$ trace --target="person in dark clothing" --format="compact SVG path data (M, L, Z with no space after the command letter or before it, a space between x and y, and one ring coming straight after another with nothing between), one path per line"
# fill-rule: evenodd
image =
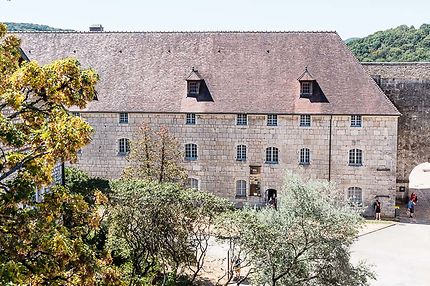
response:
M380 203L378 199L377 199L374 205L375 211L375 220L379 220L381 219L380 215L381 211L381 201Z

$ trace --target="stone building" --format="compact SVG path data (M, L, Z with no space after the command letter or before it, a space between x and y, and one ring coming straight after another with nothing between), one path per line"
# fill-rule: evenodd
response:
M285 170L290 170L307 178L316 178L336 182L340 190L357 204L368 208L377 197L383 202L383 213L393 216L396 188L397 120L400 114L351 53L335 32L156 32L144 33L80 32L30 33L20 33L23 49L27 56L42 63L69 56L78 58L84 67L94 67L102 78L97 86L98 100L91 103L83 110L73 110L95 127L93 142L82 150L78 166L96 176L115 178L119 176L126 165L125 156L138 128L144 123L154 127L165 126L180 140L184 153L183 164L187 169L192 186L230 199L239 205L264 203L282 187Z

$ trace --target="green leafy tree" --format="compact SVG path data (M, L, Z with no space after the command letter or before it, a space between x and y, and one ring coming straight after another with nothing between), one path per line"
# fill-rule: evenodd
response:
M162 184L152 181L134 181L129 180L112 182L113 205L110 211L110 244L116 255L122 255L127 262L123 267L129 269L128 274L131 285L142 285L142 279L154 276L161 278L153 280L161 284L171 279L173 284L181 274L189 274L189 283L193 283L202 269L205 256L207 252L209 239L211 235L211 226L214 219L218 214L228 209L231 205L227 201L205 192L199 192L193 189L182 189L178 184L162 183Z
M81 119L70 115L66 108L72 106L85 107L88 101L92 100L95 95L95 85L99 76L91 69L81 70L78 60L69 58L41 66L34 61L26 62L22 58L19 39L12 35L6 35L6 27L0 23L0 153L0 188L6 192L11 191L12 186L16 187L13 182L22 181L32 182L35 186L41 186L50 182L53 169L56 163L60 161L76 160L77 151L89 142L92 128Z
M383 31L379 31L364 38L353 39L346 43L356 57L361 61L366 62L378 61L385 62L402 61L400 62L423 61L430 61L430 24L423 24L419 29L415 29L413 26L409 27L405 25Z
M221 233L228 233L236 246L247 270L245 277L249 275L257 285L343 285L347 286L360 285L366 285L373 275L364 264L351 265L349 248L357 235L362 219L338 196L336 191L329 185L315 182L303 183L298 177L290 176L284 191L279 196L279 211L269 208L258 211L251 209L228 213L220 219L218 226Z
M78 117L71 116L66 109L73 105L83 108L95 95L95 84L99 76L91 69L82 70L76 59L65 59L41 66L33 61L27 62L23 58L19 39L12 35L6 35L6 27L0 23L0 285L7 285L101 285L120 285L119 274L115 268L110 267L110 257L98 258L92 246L86 243L87 236L98 228L100 220L99 203L106 203L105 197L97 193L92 205L88 204L81 195L70 193L68 189L63 187L55 187L45 194L42 202L35 202L34 195L36 188L49 185L54 167L59 161L75 161L77 151L90 141L92 128Z
M0 209L1 213L0 248L0 285L6 285L11 282L20 285L92 285L120 285L120 273L110 266L109 258L97 259L95 248L85 242L85 238L98 228L101 220L100 213L98 209L98 205L106 203L105 196L96 193L96 203L91 207L81 195L71 194L65 187L57 186L44 195L42 202L29 205L24 207L16 204L12 196L8 200L3 196Z
M128 157L129 165L124 171L123 178L130 179L140 179L161 182L183 183L187 177L184 169L181 165L182 155L177 140L169 133L167 128L161 127L158 131L154 131L145 124L139 130L137 136L137 140L131 142L131 150Z

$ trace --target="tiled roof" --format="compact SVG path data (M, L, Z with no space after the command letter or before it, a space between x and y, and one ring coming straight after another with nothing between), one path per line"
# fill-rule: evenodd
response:
M78 58L84 67L93 67L102 76L97 87L99 100L89 104L86 111L169 112L236 113L268 113L289 114L296 113L329 114L398 115L397 110L363 69L336 33L332 32L156 32L116 33L106 32L84 33L63 32L35 33L17 33L22 39L22 47L27 56L42 63L70 56ZM306 66L320 87L329 102L311 102L305 98L300 98L300 85L298 79L303 73ZM206 84L213 101L198 101L194 98L187 97L187 87L186 80L194 66Z

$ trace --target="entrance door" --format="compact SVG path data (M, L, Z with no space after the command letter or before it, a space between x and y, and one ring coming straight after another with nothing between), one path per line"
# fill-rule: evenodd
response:
M277 190L273 189L267 189L266 192L266 204L270 207L275 207L273 208L277 209Z

